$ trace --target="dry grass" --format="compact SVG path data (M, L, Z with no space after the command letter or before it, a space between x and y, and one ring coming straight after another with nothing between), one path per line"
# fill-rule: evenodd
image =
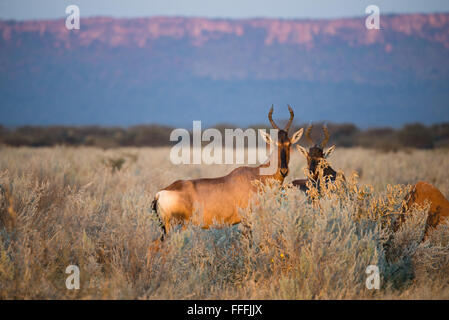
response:
M357 149L337 149L332 159L333 168L344 170L348 183L339 182L317 195L317 201L310 201L298 190L288 189L283 193L276 188L267 188L258 196L252 212L241 212L252 227L252 237L244 237L240 226L207 230L189 224L185 230L174 232L158 250L154 241L160 237L158 223L150 208L155 192L176 179L219 176L231 171L231 166L173 166L168 159L169 149L118 149L106 151L94 148L7 148L0 149L0 299L103 299L416 299L449 298L449 225L440 226L425 243L420 242L424 229L425 209L417 210L395 235L388 229L389 218L399 212L406 185L421 179L431 182L447 197L449 193L449 154L444 150L386 153ZM81 290L67 290L65 268L72 264L79 265L81 272ZM381 290L367 290L365 268L371 264L379 266L381 273ZM293 151L288 181L303 176L304 160ZM360 174L360 180L351 172L355 170Z

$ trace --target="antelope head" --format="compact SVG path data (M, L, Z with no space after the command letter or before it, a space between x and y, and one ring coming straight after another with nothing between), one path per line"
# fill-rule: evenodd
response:
M298 145L296 146L299 152L303 154L307 161L308 169L312 179L316 180L318 176L317 168L319 164L330 156L335 149L335 145L331 146L326 151L325 148L329 140L330 136L329 132L326 126L322 126L323 134L323 138L320 143L315 143L310 135L312 130L313 125L309 125L306 131L305 136L310 145L309 150L303 147ZM336 174L334 170L328 165L324 170L324 176L331 175L334 179Z
M290 158L290 153L292 145L299 141L303 133L303 128L297 131L290 137L288 133L294 117L294 113L291 107L288 105L290 116L289 120L284 129L280 129L277 125L272 118L273 110L273 105L268 114L268 118L273 128L278 130L278 138L276 142L277 152L278 150L278 166L276 176L280 177L280 180L282 180L287 176L289 172L288 165ZM260 130L261 135L267 144L274 145L269 133L264 131Z

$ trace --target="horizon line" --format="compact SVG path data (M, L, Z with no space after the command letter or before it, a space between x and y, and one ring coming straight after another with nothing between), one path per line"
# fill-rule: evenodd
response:
M106 15L90 15L82 17L82 19L94 19L103 18L119 20L147 19L164 18L173 18L194 19L217 20L229 20L233 21L254 20L274 20L297 21L320 21L343 20L347 20L364 18L368 15L351 15L335 17L289 17L259 16L235 17L196 15L173 15L167 14L165 15L128 16ZM433 12L410 12L406 13L402 12L386 12L381 14L381 17L385 16L389 17L394 16L405 16L422 15L426 16L437 15L449 15L449 11L437 11ZM0 21L9 22L25 22L50 21L65 20L68 16L60 16L62 17L44 18L21 19L13 18L8 18L0 17Z

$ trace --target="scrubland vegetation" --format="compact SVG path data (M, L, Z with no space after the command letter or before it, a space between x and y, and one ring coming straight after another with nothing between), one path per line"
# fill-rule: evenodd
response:
M161 246L157 241L161 234L157 219L150 209L155 192L178 179L221 176L229 172L234 166L172 165L169 160L169 148L128 148L104 150L92 147L17 148L0 147L0 299L422 299L449 299L449 224L441 225L422 242L427 208L415 208L400 230L393 234L390 225L400 210L409 185L423 179L433 184L449 197L449 151L444 149L385 152L354 148L338 148L330 160L332 167L345 172L346 184L339 180L309 199L300 191L287 187L283 193L276 187L266 187L255 197L252 209L241 213L252 229L252 236L246 236L240 225L218 229L205 230L190 224L184 229L173 232ZM295 149L290 162L290 173L285 183L304 176L305 162ZM80 267L81 284L79 290L68 290L65 285L67 265L76 265ZM365 285L367 265L378 265L382 284L379 290L368 290Z
M0 125L0 144L12 146L54 146L58 145L75 146L93 146L105 149L121 147L164 146L171 146L170 135L174 128L168 126L154 125L144 125L125 128L117 127L82 126L78 127L62 126L49 126L45 127L33 126L26 126L14 128L5 128ZM427 126L420 124L408 124L399 129L387 128L377 128L361 129L352 124L341 124L329 123L328 127L331 134L331 143L335 143L340 147L362 147L387 151L396 151L406 148L428 149L445 147L449 147L449 123L443 123ZM230 124L218 124L213 127L219 130L224 137L224 130L238 128ZM316 123L312 131L312 136L320 136L322 124ZM250 127L255 129L260 128L271 129L265 125L257 125ZM305 124L292 128L292 132L308 125ZM192 129L187 126L187 130Z

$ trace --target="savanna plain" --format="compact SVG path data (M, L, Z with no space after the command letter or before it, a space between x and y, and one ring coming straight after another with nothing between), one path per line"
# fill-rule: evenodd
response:
M27 148L0 147L0 299L449 299L449 223L444 223L434 230L422 241L427 213L426 207L413 209L400 229L393 233L389 220L400 212L409 186L421 180L432 183L449 198L449 149L387 151L353 148L337 148L329 160L333 168L345 172L346 182L338 181L309 198L301 191L288 186L289 181L304 177L305 159L293 148L284 191L275 185L263 188L255 197L251 209L240 212L252 231L250 237L241 225L206 230L191 223L172 232L161 245L157 242L161 235L158 219L150 207L156 191L179 179L221 176L231 171L236 165L173 165L169 159L170 148L128 148L104 150L99 148L62 146L49 148ZM80 268L80 290L66 289L66 267L75 264ZM378 266L380 273L380 289L370 289L366 287L368 265Z

